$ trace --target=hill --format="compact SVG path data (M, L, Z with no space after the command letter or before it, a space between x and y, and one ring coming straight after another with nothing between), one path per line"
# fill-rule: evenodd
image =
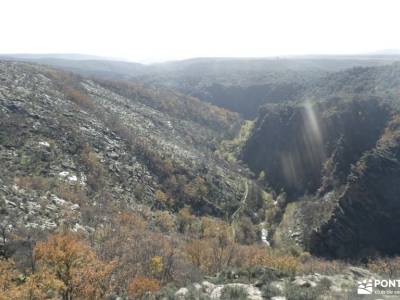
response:
M95 81L55 70L23 63L1 62L1 163L3 167L1 178L4 187L3 196L11 195L2 205L16 212L22 225L24 211L20 206L21 194L30 199L24 205L28 207L31 222L29 226L45 226L41 222L58 226L63 220L55 220L53 215L39 217L46 212L34 207L41 196L47 199L67 197L74 201L80 198L81 205L90 207L94 205L101 206L107 211L109 205L120 207L142 204L177 211L186 205L190 206L199 214L209 214L219 216L227 216L238 206L243 187L239 166L230 165L214 156L212 151L221 139L231 136L240 125L241 119L235 114L202 102L196 99L169 90L108 81Z

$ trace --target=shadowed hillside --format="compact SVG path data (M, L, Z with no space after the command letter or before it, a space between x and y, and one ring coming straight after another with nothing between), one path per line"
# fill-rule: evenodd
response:
M296 245L310 250L314 253L334 257L366 257L377 253L394 255L400 253L400 248L394 236L398 235L397 212L398 214L397 187L400 183L397 149L398 90L400 86L397 75L398 63L388 66L372 68L356 68L329 75L316 81L306 89L297 103L264 106L260 111L249 138L243 148L241 157L249 166L278 196L279 209L271 209L270 223L275 232L274 239L277 244Z

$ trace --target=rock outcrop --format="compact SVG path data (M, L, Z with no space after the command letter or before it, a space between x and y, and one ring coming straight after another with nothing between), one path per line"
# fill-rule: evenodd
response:
M336 274L326 274L314 273L306 275L298 275L292 278L284 277L277 279L266 279L255 278L255 283L225 282L226 283L215 284L209 281L204 281L200 283L195 283L190 286L180 288L175 294L175 299L181 300L192 299L246 299L253 300L270 299L274 300L295 299L354 299L357 295L357 286L359 281L374 279L382 279L379 275L362 268L356 267L349 267ZM247 295L246 297L228 298L223 296L223 290L240 289ZM392 298L383 296L382 299L390 299Z
M374 149L365 153L353 168L348 177L348 181L330 220L317 231L312 238L311 248L315 253L329 255L333 257L350 257L359 255L366 256L378 253L390 255L398 254L400 250L400 242L398 238L400 234L400 134L399 120L397 116L390 124Z
M296 244L301 245L316 254L333 257L363 257L378 253L391 255L400 253L400 244L397 238L400 233L400 202L398 198L400 191L400 143L396 108L377 98L370 97L363 100L355 99L347 100L335 99L325 102L295 106L266 107L260 114L253 133L243 151L243 158L256 173L265 172L267 181L276 192L285 191L290 202L276 231L275 241L291 240Z

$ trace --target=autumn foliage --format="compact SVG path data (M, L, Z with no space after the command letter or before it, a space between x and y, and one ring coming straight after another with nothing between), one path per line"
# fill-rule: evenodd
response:
M39 267L54 271L56 278L62 282L64 286L62 294L64 299L68 299L81 297L93 299L101 299L105 294L109 287L106 280L113 267L113 263L105 263L99 260L94 252L88 245L73 234L69 233L52 235L47 241L39 242L35 249L35 254Z
M32 254L34 261L32 270L19 270L12 260L0 260L0 300L11 299L21 300L58 299L68 300L77 299L105 299L111 294L127 296L131 299L145 299L155 297L163 287L172 283L178 286L201 280L200 275L214 275L233 268L250 269L256 267L262 267L291 276L310 268L315 271L325 262L311 262L309 257L299 257L269 249L259 244L248 245L240 244L234 239L231 225L219 219L208 217L195 217L188 208L184 208L174 217L165 212L154 212L149 209L144 209L139 212L122 212L105 221L91 233L84 237L72 232L66 231L50 235L46 239L37 242ZM384 268L383 264L371 263L371 267Z
M103 299L110 287L109 277L114 267L114 262L105 263L99 259L96 254L81 238L74 234L70 233L61 233L50 236L46 241L38 242L34 250L34 269L29 274L25 275L18 272L12 260L0 260L0 299L30 300L49 299L59 299L60 297L64 300L79 299Z
M148 293L152 293L156 292L160 290L160 285L159 281L154 279L142 276L137 276L129 283L128 290L128 294L131 300L132 299L139 299L146 295Z
M371 259L368 263L368 269L369 269L373 272L384 275L389 276L389 278L394 278L400 275L400 257L395 257L391 258L387 257L380 257L382 258L377 258Z

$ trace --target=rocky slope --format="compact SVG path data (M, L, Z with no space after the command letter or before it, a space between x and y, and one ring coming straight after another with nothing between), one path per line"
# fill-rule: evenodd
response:
M239 206L247 176L242 167L222 161L213 154L213 149L218 141L232 135L241 122L237 115L175 92L164 89L152 89L141 86L118 86L110 82L90 80L42 66L13 62L0 62L0 204L1 224L3 229L20 228L51 230L62 225L78 228L98 224L102 218L107 218L107 211L125 210L140 205L176 211L188 204L198 213L229 217Z

